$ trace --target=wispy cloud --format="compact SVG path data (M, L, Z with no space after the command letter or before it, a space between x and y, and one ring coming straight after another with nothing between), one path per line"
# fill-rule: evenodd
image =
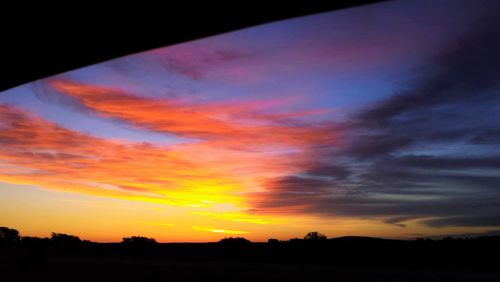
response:
M85 107L101 117L119 119L132 125L154 131L213 142L218 145L248 149L253 147L276 146L300 146L318 144L332 143L336 138L335 133L331 131L328 124L317 124L306 123L297 118L316 114L318 110L313 110L290 112L267 112L263 110L283 105L291 99L255 101L225 102L212 102L198 103L174 99L154 99L146 98L113 88L78 83L66 80L51 80L50 84L55 90L76 100L80 105Z
M214 233L218 233L229 234L233 235L246 234L250 233L251 232L236 230L232 230L215 228L211 227L201 226L193 226L192 229L196 231L210 232Z
M150 224L157 225L165 227L173 227L176 225L171 223L157 222L150 222Z
M212 218L232 221L237 222L242 222L258 224L271 224L282 223L275 220L264 216L254 215L250 215L240 212L218 212L220 213L214 212L193 212L194 215L206 216Z

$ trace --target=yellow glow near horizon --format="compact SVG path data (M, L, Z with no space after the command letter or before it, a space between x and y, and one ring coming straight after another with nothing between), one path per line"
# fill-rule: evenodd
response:
M441 235L443 230L423 226L410 221L406 228L385 224L381 224L381 220L344 218L327 219L319 217L303 216L278 216L268 217L272 222L238 221L241 215L209 212L202 208L174 207L159 203L136 201L40 189L30 186L0 183L0 205L3 211L0 215L0 225L18 229L23 236L32 236L47 237L52 232L74 234L84 239L101 242L119 242L124 237L138 235L155 238L158 242L199 242L216 241L232 235L242 236L253 241L266 241L270 238L285 240L296 237L301 238L309 231L319 231L331 237L354 235L379 236L390 238L406 238L411 239L424 236ZM457 234L469 232L481 232L483 228L469 228L457 227L447 229L448 234Z
M250 232L246 231L234 230L221 229L210 227L196 226L192 226L193 230L198 231L210 232L215 233L220 233L234 235L247 234Z
M168 146L154 146L149 144L99 138L83 133L63 128L48 120L10 105L0 106L0 116L3 126L0 137L10 141L0 148L1 166L0 181L12 184L29 185L55 191L76 192L82 195L73 197L107 197L95 202L105 202L113 206L117 204L116 199L135 202L139 206L163 205L180 216L173 220L169 220L166 225L141 223L141 230L156 234L159 227L176 226L176 230L194 229L213 233L236 234L250 234L254 232L240 230L259 230L254 225L267 225L284 223L283 217L249 214L248 194L264 190L262 185L267 179L290 173L298 169L297 164L306 153L304 146L322 141L331 134L319 128L300 127L274 123L278 116L259 117L253 114L254 108L262 103L232 105L243 118L229 120L219 116L227 113L227 104L207 105L202 109L195 105L155 101L112 89L85 85L64 81L53 81L54 87L92 107L104 116L116 116L159 131L170 132L199 140ZM107 219L114 222L117 230L129 230L130 219L116 214ZM142 222L162 222L162 220L152 220L156 215L147 208L138 212L145 217ZM276 148L294 148L299 153L291 154L275 153ZM60 221L68 215L62 214L46 217L51 220ZM81 228L74 226L71 233L79 232ZM190 113L194 119L186 119L186 113ZM185 235L183 240L197 240ZM119 234L108 235L115 240ZM101 235L99 241L108 238ZM15 216L22 217L24 211Z

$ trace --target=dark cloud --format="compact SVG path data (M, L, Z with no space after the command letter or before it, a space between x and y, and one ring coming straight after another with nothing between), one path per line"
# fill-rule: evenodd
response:
M476 168L488 168L500 170L500 156L476 157L478 156L468 157L461 156L459 157L440 157L424 155L411 155L402 157L392 159L392 166L417 168L430 169L453 169Z
M267 188L273 190L281 192L279 193L292 194L318 194L323 192L325 188L329 188L332 182L318 179L301 177L295 176L289 176L287 177L280 178L271 181Z
M336 165L334 165L327 163L319 163L314 165L311 169L306 171L304 174L313 177L332 177L337 180L345 180L351 173L349 169L345 167Z
M233 50L221 49L202 50L196 49L191 52L182 52L178 53L176 48L171 48L161 55L161 65L168 71L182 74L193 79L201 79L207 74L207 70L222 64L236 60L250 57L252 55Z
M483 216L470 216L452 217L435 219L427 220L423 221L423 223L429 226L434 227L459 226L469 226L473 227L482 226L500 226L500 215L493 215L487 216L481 215Z
M272 195L272 199L267 197L264 202L260 202L261 199L259 199L260 193L255 193L256 200L255 204L260 207L252 211L258 213L260 208L274 208L302 206L306 203L317 201L321 201L323 197L328 195L332 182L328 180L323 180L319 179L295 176L282 177L284 178L271 179L266 186Z
M392 217L385 220L384 222L389 224L393 224L400 227L406 227L406 225L401 222L403 222L417 218L419 218L415 216L399 216L395 217Z
M436 60L434 68L430 69L428 74L417 80L406 90L376 105L360 114L361 120L383 124L390 123L392 119L420 111L426 111L433 106L447 104L461 104L465 101L478 101L482 102L499 96L495 93L484 91L499 85L500 80L498 66L500 62L499 50L500 40L498 36L500 20L493 14L483 18L475 25L471 26L461 39L455 42L451 42L449 49L442 53ZM492 7L492 11L498 11L498 7Z
M404 136L392 136L388 134L381 134L373 135L363 134L356 137L351 144L347 149L345 153L348 155L360 158L373 158L385 155L394 151L405 147L412 143L412 139Z
M471 143L476 144L486 144L499 145L500 143L500 130L488 130L490 131L486 131L478 133L473 139L472 137Z
M404 227L404 222L416 219L429 227L460 226L500 226L500 206L500 124L497 118L500 111L500 20L496 15L499 7L491 7L490 13L466 30L461 38L449 44L425 69L416 74L406 87L383 101L373 104L353 115L348 121L337 125L337 130L341 131L346 140L344 146L337 148L319 148L316 153L317 163L300 174L304 177L291 176L273 180L269 184L267 193L256 195L254 199L255 212L265 212L293 207L294 212L327 215L341 215L365 218L381 218L384 222Z

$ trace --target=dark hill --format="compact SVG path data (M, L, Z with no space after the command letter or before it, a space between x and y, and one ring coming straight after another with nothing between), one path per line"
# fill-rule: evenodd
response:
M27 281L51 279L51 281L86 281L90 280L141 281L164 279L168 281L310 281L314 280L335 281L500 281L500 236L459 239L446 238L441 240L422 239L409 241L352 236L327 239L320 236L315 239L293 239L286 241L271 240L267 243L255 243L242 238L231 238L211 243L157 243L154 239L137 236L127 238L121 243L98 243L81 240L75 236L53 233L51 238L22 237L12 229L4 228L0 241L0 271L2 278L11 277L19 281Z

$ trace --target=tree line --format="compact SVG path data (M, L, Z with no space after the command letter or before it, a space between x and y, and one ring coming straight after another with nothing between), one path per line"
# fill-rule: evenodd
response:
M224 238L217 242L205 243L159 243L155 239L138 235L123 238L121 242L111 243L99 243L81 239L77 236L61 233L51 233L50 237L44 238L21 236L17 230L0 226L0 258L7 257L36 262L44 261L50 258L59 256L85 258L91 260L112 259L125 260L130 259L174 261L232 261L271 263L291 263L367 267L380 267L456 269L485 269L489 271L498 271L500 263L500 236L488 236L472 238L459 238L396 240L354 236L331 238L318 232L309 232L304 237L285 240L270 239L266 242L252 242L242 237L232 237Z
M18 230L6 227L0 227L0 244L17 244L22 242L35 241L46 241L56 245L72 245L91 242L87 240L81 240L78 236L61 233L52 232L50 237L46 238L27 236L21 236ZM125 245L144 245L144 246L157 244L156 239L138 235L137 236L123 237L121 243ZM228 237L220 240L219 243L226 244L240 244L251 243L248 239L241 237ZM314 231L306 234L302 240L316 241L321 240L326 240L327 236L321 233ZM275 243L280 241L277 239L269 239L267 243ZM294 238L292 240L300 240L302 239Z

